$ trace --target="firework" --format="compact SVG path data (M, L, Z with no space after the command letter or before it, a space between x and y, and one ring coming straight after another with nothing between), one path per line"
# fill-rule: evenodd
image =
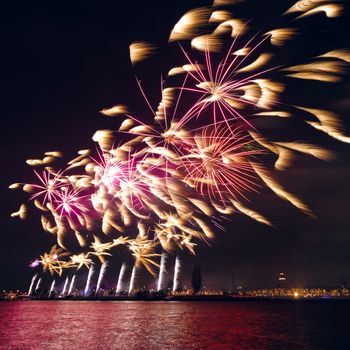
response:
M69 277L67 276L65 280L65 281L61 295L62 295L64 296L67 290L68 285L69 281Z
M72 277L70 285L68 291L68 295L71 295L72 291L73 293L74 287L74 286L76 275L72 275L74 276Z
M96 295L98 295L98 293L101 287L102 282L106 272L107 266L108 268L108 264L109 263L105 262L101 264L100 270L97 283L96 290Z
M61 275L65 266L66 262L63 260L59 260L62 258L66 256L67 256L67 252L64 252L62 248L58 248L57 246L53 246L50 251L49 253L44 253L41 257L40 263L42 264L44 271L49 270L52 274L55 272Z
M40 204L44 207L48 202L51 203L58 198L59 190L63 185L60 172L54 174L45 169L40 175L38 171L34 170L34 172L40 182L37 184L28 184L24 186L24 191L31 193L33 193L30 199L33 200L37 198L40 199Z
M49 292L49 296L51 296L54 291L56 281L55 280L54 278L51 284Z
M254 156L261 154L261 150L255 149L251 139L238 130L233 131L223 127L217 128L206 128L202 130L200 135L195 136L195 145L189 149L188 155L182 157L182 166L185 174L184 181L191 184L203 196L207 196L215 202L218 198L223 203L228 196L235 198L241 197L248 191L252 191L257 187L253 169L251 165Z
M35 291L37 291L40 287L42 279L40 278L39 278L36 284Z
M38 267L40 265L40 261L37 259L33 260L35 261L30 262L29 267L34 268Z
M182 267L181 263L181 259L179 255L177 255L175 261L174 273L173 286L173 292L179 291L181 288L181 271Z
M165 290L166 288L165 283L166 285L166 278L167 272L166 268L168 257L166 252L163 252L161 256L160 268L159 271L158 284L157 289L158 291Z
M84 205L83 200L86 196L80 196L81 190L79 189L64 188L63 190L57 193L57 197L54 201L54 210L60 217L64 216L68 216L70 217L74 216L76 217L80 217L81 213L87 211L86 205Z
M127 265L124 263L123 263L120 269L119 276L118 275L118 280L116 288L116 295L120 294L124 289L123 287L123 283L125 280L125 276L127 268Z
M38 274L36 274L32 277L31 281L27 295L30 296L31 296L33 288L36 278Z
M73 267L76 267L78 271L82 266L86 266L88 269L92 263L92 260L89 258L87 257L90 255L81 253L82 254L74 255L73 255L70 257L71 261L66 265L69 265Z
M133 293L135 290L136 281L137 273L137 268L135 264L134 267L133 267L131 276L128 290L129 293Z
M45 152L41 159L28 159L27 164L33 168L37 184L13 183L10 189L22 189L40 212L43 229L56 237L58 245L30 264L34 268L41 264L43 269L61 275L65 268L89 268L85 290L87 295L93 271L93 262L98 259L101 264L96 293L99 289L107 266L106 258L124 249L129 252L134 261L129 290L134 292L137 273L143 267L155 277L160 266L158 289L162 289L166 256L176 255L174 290L178 290L181 262L178 254L184 249L194 254L199 240L208 242L222 226L221 220L239 212L256 221L271 226L272 222L260 213L250 208L250 194L265 188L310 216L315 217L309 206L279 183L278 175L292 166L295 158L300 154L328 161L334 158L334 153L308 140L276 140L263 132L270 124L260 130L266 120L276 120L287 127L289 120L296 119L307 127L341 142L350 143L350 137L345 134L339 118L333 111L320 109L310 100L308 106L287 104L288 83L292 81L334 84L342 80L349 68L350 50L336 49L290 64L280 61L285 55L278 55L288 43L301 37L297 27L299 19L321 13L328 19L341 15L343 7L339 1L301 0L285 11L281 20L286 22L283 26L255 29L254 20L246 21L234 17L231 6L245 6L240 1L215 0L213 6L191 10L182 16L170 33L169 43L179 42L179 53L161 83L159 102L149 100L140 79L137 83L148 110L155 122L145 122L146 116L137 116L128 105L119 104L101 111L104 116L122 118L119 130L99 130L91 137L98 147L96 152L84 149L62 169L55 164L62 155L59 151ZM150 59L157 49L149 42L139 41L130 45L130 58L133 65ZM23 203L11 216L25 219L30 207ZM116 292L120 292L126 269L125 263L120 270ZM71 281L68 294L73 291L75 274ZM63 290L63 295L68 285L68 277ZM291 135L297 134L293 129Z
M89 269L89 271L87 277L86 283L84 291L84 295L87 296L89 292L90 289L91 279L93 275L94 271L94 265L91 265Z

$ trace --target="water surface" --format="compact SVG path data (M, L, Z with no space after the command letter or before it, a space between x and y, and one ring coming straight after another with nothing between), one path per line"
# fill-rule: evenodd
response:
M68 349L90 350L111 349L247 349L350 349L350 302L308 302L288 301L284 302L272 301L240 302L189 302L95 301L20 301L16 302L0 302L0 349L31 349L35 350Z

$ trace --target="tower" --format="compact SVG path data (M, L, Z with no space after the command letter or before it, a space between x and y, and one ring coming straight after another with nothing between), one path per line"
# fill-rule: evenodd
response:
M278 283L277 287L280 288L284 288L286 285L286 280L287 280L286 276L284 272L280 272L278 278Z
M232 271L231 279L232 283L232 291L233 293L237 293L237 287L235 279L235 274L233 269Z

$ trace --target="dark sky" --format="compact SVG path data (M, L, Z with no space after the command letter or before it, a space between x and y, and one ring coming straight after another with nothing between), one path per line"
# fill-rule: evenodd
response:
M91 137L96 129L116 128L115 120L104 118L97 111L121 102L129 105L141 103L130 62L128 46L134 40L149 40L164 46L171 28L186 10L211 3L208 1L171 0L161 1L115 1L111 3L100 1L77 1L23 1L2 3L0 19L1 51L1 162L1 219L0 288L26 288L32 275L27 263L49 248L54 242L53 238L43 231L37 216L32 214L26 222L10 218L10 213L18 209L24 198L23 193L7 190L10 183L33 179L32 172L25 163L26 159L39 157L47 150L63 150L69 160L78 149L94 147ZM201 245L196 258L186 258L188 274L195 260L202 265L205 284L210 287L229 287L233 269L238 283L247 286L274 285L280 268L285 271L291 285L337 284L342 275L350 279L350 165L350 147L329 140L327 145L338 153L338 159L328 164L304 156L285 174L285 183L311 206L319 219L312 220L269 193L264 191L253 199L256 207L265 208L276 225L272 230L239 215L233 216L226 232L219 232L211 248ZM348 26L350 16L346 13L343 19L330 21L321 16L311 19L304 29L309 29L308 44L299 47L301 56L310 50L317 52L317 48L350 47L349 37L345 30ZM329 106L339 111L346 119L350 110L350 85L349 80L330 93ZM287 8L293 2L287 1L276 9L275 1L250 1L252 17L257 12L263 17ZM154 71L148 71L146 80L157 86L161 67L167 65L158 57L159 65L153 66ZM311 91L295 89L300 98ZM141 70L136 73L142 78Z

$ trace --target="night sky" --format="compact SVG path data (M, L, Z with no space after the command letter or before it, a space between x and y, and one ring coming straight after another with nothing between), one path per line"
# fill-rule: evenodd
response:
M136 40L148 40L165 47L170 30L185 11L195 7L209 5L211 1L167 0L163 1L114 1L113 4L101 1L8 2L1 5L0 33L2 38L1 89L1 212L0 288L27 288L32 274L27 264L54 245L54 237L43 231L37 214L32 209L26 222L10 217L10 213L17 210L26 197L24 193L7 190L10 183L35 180L33 174L25 159L38 158L47 150L62 150L69 161L79 149L95 147L91 138L96 129L117 129L117 120L103 117L98 111L122 102L139 110L146 110L136 86L135 75L129 60L129 44ZM189 276L194 262L201 263L205 286L213 288L230 288L231 274L234 269L236 282L244 286L274 286L281 268L286 274L290 285L339 284L342 275L350 281L350 147L321 136L319 141L338 153L337 159L329 163L301 156L283 177L286 187L301 197L313 210L319 219L311 219L267 191L251 198L255 208L265 209L276 228L265 227L241 215L235 215L226 224L227 232L219 232L211 247L201 244L196 257L186 257L185 270ZM348 9L342 19L329 20L320 14L303 22L303 29L309 33L302 45L296 47L302 56L310 52L316 53L321 49L350 47L349 36L346 32L350 18ZM293 92L293 98L304 98L311 92L316 102L318 97L322 107L338 111L343 117L344 124L349 126L350 98L350 78L328 93L316 90L311 91L307 84ZM136 68L136 72L151 92L158 88L162 69L168 66L170 58L160 49L155 64L147 67L146 72ZM294 1L285 1L276 7L276 1L250 1L252 18L258 13L267 19L287 9ZM290 139L301 139L297 127Z

